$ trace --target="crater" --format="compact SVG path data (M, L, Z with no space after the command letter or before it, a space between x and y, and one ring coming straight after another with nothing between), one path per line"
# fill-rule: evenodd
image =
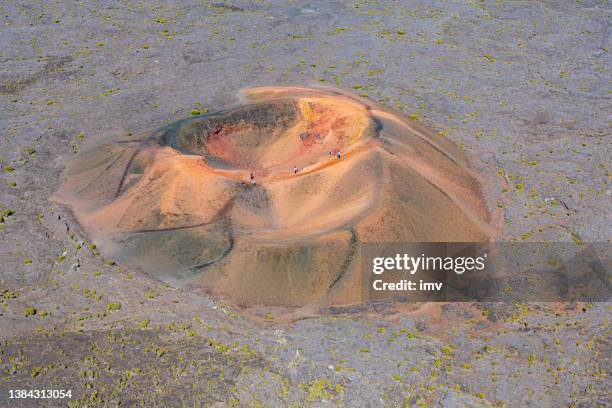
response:
M300 87L262 87L242 91L242 104L210 114L194 116L126 140L109 141L81 154L67 166L61 186L52 199L72 207L79 221L106 257L138 266L155 277L175 285L202 290L242 305L300 307L355 303L360 301L360 250L364 243L397 242L481 242L493 239L498 235L499 216L488 211L482 181L463 154L450 142L412 119L344 92Z

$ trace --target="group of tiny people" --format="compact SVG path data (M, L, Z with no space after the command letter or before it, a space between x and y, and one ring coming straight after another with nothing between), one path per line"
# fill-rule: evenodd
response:
M341 151L338 149L335 153L336 156L339 161L341 158ZM329 158L331 158L334 156L334 152L330 150L328 153ZM293 169L293 173L296 174L297 174L299 170L298 167L294 167Z
M339 149L335 151L335 154L331 149L328 153L329 158L331 158L335 155L336 156L338 160L340 160L342 156L341 152ZM256 184L254 173L250 172L250 181L252 186L254 187L258 184ZM296 174L300 171L299 170L297 166L293 166L293 173Z

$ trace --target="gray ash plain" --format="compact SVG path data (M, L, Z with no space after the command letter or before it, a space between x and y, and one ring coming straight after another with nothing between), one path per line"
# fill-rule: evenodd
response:
M58 186L65 160L100 138L136 137L139 132L236 102L236 90L251 86L323 84L355 92L418 119L454 141L475 161L498 172L490 178L504 180L488 194L504 214L503 241L609 242L611 238L609 40L610 3L603 1L529 1L289 2L237 1L225 2L22 1L0 3L0 285L2 305L0 312L0 406L426 406L459 407L492 406L583 407L610 406L610 304L434 304L400 314L384 309L335 308L332 315L286 323L275 322L275 310L262 309L258 320L205 294L176 289L101 256L66 208L47 200ZM8 389L72 389L72 400L8 400Z

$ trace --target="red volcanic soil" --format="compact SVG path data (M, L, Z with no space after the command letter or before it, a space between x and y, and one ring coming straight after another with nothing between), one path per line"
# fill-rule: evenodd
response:
M246 104L219 113L187 119L150 133L138 141L112 142L87 152L70 164L55 199L72 206L80 221L108 256L135 264L171 283L200 288L244 304L262 304L294 307L358 302L361 296L359 254L364 243L432 241L478 242L492 240L498 233L499 215L490 213L484 200L482 182L461 152L453 144L417 122L347 94L312 88L253 88L244 93ZM251 172L257 185L251 184Z

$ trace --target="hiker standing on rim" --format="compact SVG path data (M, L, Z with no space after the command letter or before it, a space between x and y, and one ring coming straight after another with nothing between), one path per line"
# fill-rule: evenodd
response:
M339 149L337 152L337 158L340 159L341 159L341 152Z
M298 173L298 169L299 168L295 167L293 169L294 174L297 174Z

